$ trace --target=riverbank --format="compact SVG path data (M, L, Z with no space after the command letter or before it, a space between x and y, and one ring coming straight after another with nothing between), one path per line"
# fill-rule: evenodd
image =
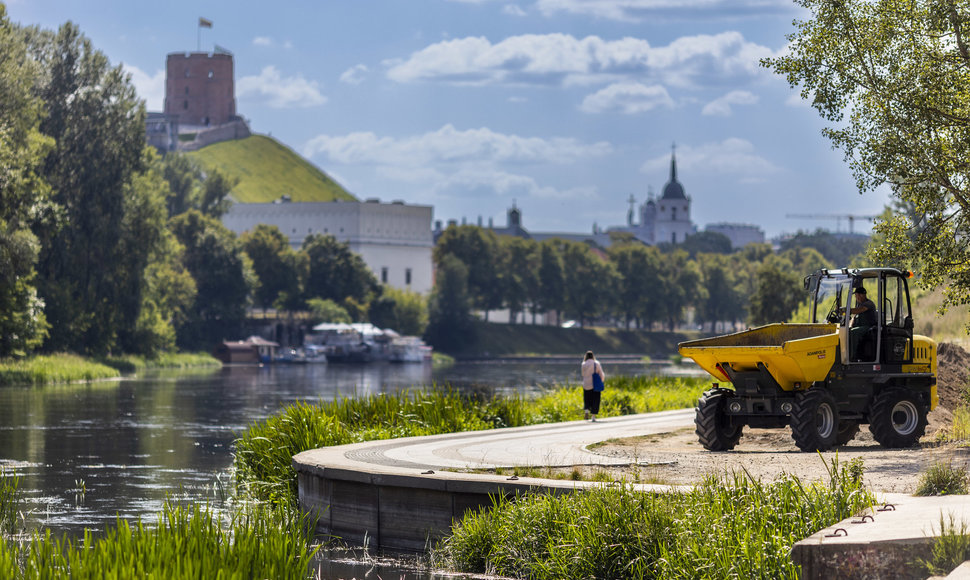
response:
M154 358L147 358L135 355L128 355L98 358L90 358L68 353L57 353L48 355L39 355L21 359L12 359L0 360L0 385L36 385L103 380L119 378L124 375L151 369L179 369L197 367L222 366L218 360L205 353L173 353Z
M460 359L544 355L558 355L580 357L588 350L593 350L598 356L611 355L636 355L655 360L666 360L677 354L677 343L697 337L697 332L659 332L600 327L582 328L568 328L523 324L502 324L479 322L474 325L473 337L467 345L458 350L451 350L446 346L438 346L435 350L440 350Z

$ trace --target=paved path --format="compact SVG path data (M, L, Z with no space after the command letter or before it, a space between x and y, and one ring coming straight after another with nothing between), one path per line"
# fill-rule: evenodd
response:
M600 455L586 449L587 445L611 439L661 433L693 424L694 409L679 410L599 419L595 422L581 421L407 438L318 449L300 454L301 461L348 469L374 467L423 470L432 469L489 469L497 467L544 467L586 465L609 465L630 464L630 459Z

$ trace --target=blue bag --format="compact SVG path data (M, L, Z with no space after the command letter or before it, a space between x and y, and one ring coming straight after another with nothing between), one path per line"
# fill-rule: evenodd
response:
M593 391L602 391L606 388L603 380L600 374L594 370L592 377Z

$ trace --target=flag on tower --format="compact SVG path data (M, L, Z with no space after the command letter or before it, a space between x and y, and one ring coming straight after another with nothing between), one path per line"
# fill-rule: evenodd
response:
M198 25L199 27L212 28L213 24L211 20L201 17L200 16Z

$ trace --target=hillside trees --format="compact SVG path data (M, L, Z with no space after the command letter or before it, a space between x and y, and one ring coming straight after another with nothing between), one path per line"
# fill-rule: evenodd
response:
M243 249L252 261L254 272L259 282L258 287L255 292L255 302L264 309L271 307L298 309L302 306L303 287L309 271L309 259L305 253L292 250L287 239L276 226L261 224L240 236Z
M52 145L52 141L40 133L39 126L43 103L30 92L32 80L38 73L36 65L27 58L27 48L18 32L7 18L5 7L0 3L0 240L0 357L25 354L39 345L46 335L47 325L43 311L44 303L37 295L35 266L40 249L38 240L30 226L51 208L47 203L48 187L39 174L39 169L44 156Z
M932 288L944 286L944 306L970 303L970 247L965 243L970 226L970 120L967 107L970 102L970 46L967 42L970 6L965 0L842 0L797 0L809 12L810 18L795 22L796 29L789 37L789 52L763 63L784 76L830 125L823 133L845 153L861 193L888 184L897 200L913 204L917 215L899 213L875 226L883 242L874 252L875 259L885 263L901 263L920 270L922 286Z
M434 256L437 263L441 263L445 255L452 255L462 262L468 269L467 288L474 308L484 312L487 320L488 311L501 308L503 304L504 281L505 277L500 267L500 250L498 237L492 231L470 225L448 227L438 240L434 250Z
M424 338L434 346L447 345L450 350L459 350L464 346L475 341L474 322L471 314L472 302L468 287L468 267L454 255L445 253L438 261L434 288L429 299L429 319Z

